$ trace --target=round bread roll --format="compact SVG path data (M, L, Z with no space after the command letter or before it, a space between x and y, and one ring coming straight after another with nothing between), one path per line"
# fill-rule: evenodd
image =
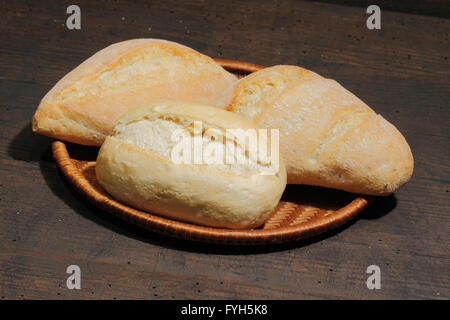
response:
M278 151L278 136L259 128L253 123L233 113L213 107L178 101L160 101L128 112L116 124L111 134L106 139L99 152L96 165L96 173L98 181L109 194L120 201L140 209L171 218L208 226L238 229L257 227L266 221L277 205L286 186L286 170Z

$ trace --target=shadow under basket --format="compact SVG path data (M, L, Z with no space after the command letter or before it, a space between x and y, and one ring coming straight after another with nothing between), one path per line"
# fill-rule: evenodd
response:
M76 145L59 141L53 141L52 148L54 159L68 181L78 192L96 206L126 221L155 232L172 237L183 239L217 244L246 245L277 244L308 238L325 232L338 227L351 220L373 200L374 196L365 196L322 188L288 185L281 200L272 214L263 226L248 230L236 230L207 227L162 217L151 213L138 210L121 203L108 195L96 180L95 169L95 160L99 148ZM227 70L241 77L263 68L262 66L244 62L214 59Z

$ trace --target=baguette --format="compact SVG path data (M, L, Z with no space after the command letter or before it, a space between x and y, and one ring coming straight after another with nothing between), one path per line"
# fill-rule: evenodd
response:
M400 132L380 115L376 114L372 109L334 80L324 78L313 72L299 67L279 65L258 71L240 80L232 89L233 95L232 102L225 108L257 123L262 128L280 128L280 151L286 163L288 184L303 184L334 188L357 193L373 195L389 195L410 179L413 171L413 159L410 147Z
M210 58L182 45L169 41L154 39L135 39L114 44L98 52L65 76L52 88L42 100L33 118L32 125L33 131L55 138L86 145L101 145L119 117L128 111L151 101L167 99L173 100L177 99L223 107L229 102L229 97L221 95L224 90L237 81L236 77L226 71Z
M231 136L230 140L216 138L206 138L209 131L230 129L257 130L257 126L233 113L213 107L177 101L161 101L130 111L118 121L111 133L100 148L96 164L96 173L97 179L103 188L116 199L137 208L171 218L208 226L238 229L257 227L266 221L277 205L286 185L286 171L282 160L277 153L277 158L269 162L253 161L249 154L249 149L242 141ZM200 121L202 125L201 136L205 151L211 145L225 147L225 142L239 147L235 151L247 160L241 163L211 162L192 163L175 161L173 156L177 146L173 138L176 130L186 130L191 138L193 126ZM260 135L256 141L260 143L271 142ZM266 174L269 168L276 169L270 174Z

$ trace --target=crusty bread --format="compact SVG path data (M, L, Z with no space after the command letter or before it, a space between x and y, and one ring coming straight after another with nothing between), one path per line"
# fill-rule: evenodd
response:
M32 126L34 131L52 137L86 145L100 145L109 133L117 119L127 111L152 101L168 99L189 101L223 107L229 102L229 97L223 95L224 90L237 81L236 77L226 71L210 58L182 45L169 41L154 39L135 39L114 44L96 53L60 80L47 94L41 102L33 118Z
M313 185L334 188L362 194L381 195L390 194L410 179L413 169L413 159L410 148L401 133L391 124L371 109L364 103L334 80L326 79L315 73L299 67L281 65L263 69L240 80L233 89L232 102L225 108L257 123L262 128L278 128L280 132L280 151L285 161L288 175L288 183Z
M99 182L109 194L121 201L137 208L172 218L209 226L232 228L251 228L262 224L270 215L278 203L286 185L286 170L283 163L277 152L277 168L272 161L266 162L252 161L247 144L241 144L242 140L230 138L232 140L206 139L206 132L213 130L222 131L228 129L257 130L257 126L233 113L213 107L177 101L161 101L130 111L118 121L114 128L101 147L96 164L96 174ZM246 159L245 163L181 163L174 161L172 156L177 142L173 138L175 130L182 129L193 135L193 125L199 121L202 125L201 135L205 151L208 144L220 144L221 148L227 143L241 146L235 150ZM270 167L276 168L273 174L261 174ZM270 143L268 137L257 141Z

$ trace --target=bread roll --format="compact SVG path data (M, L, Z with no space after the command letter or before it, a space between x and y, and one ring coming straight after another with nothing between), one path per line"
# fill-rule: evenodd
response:
M390 194L410 179L413 171L413 159L410 148L400 132L380 115L378 115L363 102L334 80L326 79L315 73L299 67L278 65L258 71L240 80L233 89L232 102L225 108L257 123L262 128L280 128L280 151L285 161L288 175L288 183L313 185L334 188L357 193L375 195L385 195Z
M217 106L225 106L229 101L229 97L221 95L224 90L237 81L236 77L226 71L210 58L182 45L169 41L153 39L135 39L114 44L96 53L60 80L47 94L41 102L33 118L32 127L35 132L71 142L88 145L101 145L105 138L109 133L117 119L127 111L149 102L164 99L189 101Z
M278 203L286 185L286 171L283 163L277 152L275 157L263 162L252 157L248 145L241 139L236 139L223 133L227 129L254 130L258 135L258 149L262 143L270 144L271 140L259 132L256 125L230 112L213 107L177 101L161 101L129 112L119 120L99 151L96 166L97 179L107 192L118 200L137 208L171 218L203 225L238 229L255 227L262 224L270 215ZM190 143L188 150L200 141L203 150L200 161L180 161L174 157L180 142L174 139L176 132L187 133L187 138L200 137L199 141ZM238 162L207 162L206 151L212 146L224 150L225 146L235 146L235 157L239 155L246 161ZM222 132L223 139L210 132ZM190 159L195 158L193 149ZM271 168L275 170L270 174Z

